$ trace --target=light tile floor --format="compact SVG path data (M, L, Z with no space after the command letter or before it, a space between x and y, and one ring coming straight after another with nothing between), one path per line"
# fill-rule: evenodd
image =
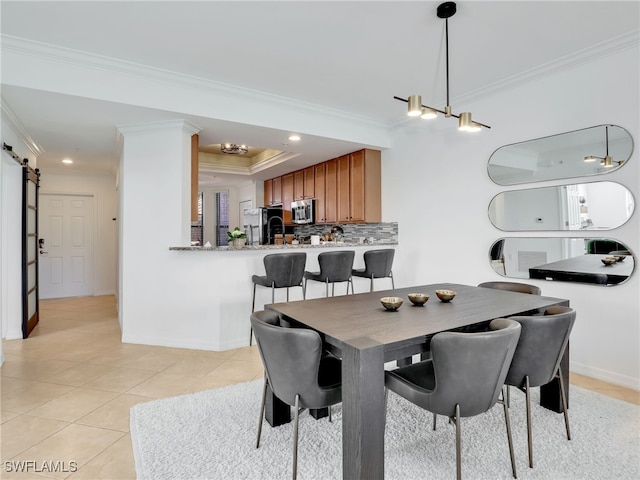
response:
M0 379L1 399L1 459L0 477L7 479L67 478L72 479L136 479L129 430L129 409L137 403L180 394L194 392L262 378L264 373L256 346L221 352L215 352L126 344L121 343L114 296L102 296L40 301L40 322L28 340L3 341L4 362ZM572 373L571 383L640 405L640 393ZM19 461L31 461L28 472L17 472Z

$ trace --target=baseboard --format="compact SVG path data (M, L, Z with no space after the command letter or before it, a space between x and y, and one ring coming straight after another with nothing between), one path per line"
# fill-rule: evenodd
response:
M217 351L225 350L230 348L220 348L219 345L209 342L189 341L190 340L182 341L177 341L173 338L155 337L147 336L141 337L133 335L122 335L122 342L124 343L137 344L142 345L159 346L177 348L182 348L198 350Z
M103 296L112 295L116 295L116 291L114 290L106 290L102 291L94 292L93 296Z
M640 379L597 368L572 361L570 369L575 373L593 378L613 384L638 391L640 391Z

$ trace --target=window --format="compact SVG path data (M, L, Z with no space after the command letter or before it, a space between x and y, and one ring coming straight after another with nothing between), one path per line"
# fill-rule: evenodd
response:
M216 223L215 230L216 246L224 246L228 244L227 230L229 232L229 194L226 192L217 192L215 195Z

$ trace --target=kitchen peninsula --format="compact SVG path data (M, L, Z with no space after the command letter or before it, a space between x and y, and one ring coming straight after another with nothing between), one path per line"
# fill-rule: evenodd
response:
M364 268L363 254L368 250L384 248L395 248L398 244L397 222L382 223L366 225L368 236L363 237L362 229L352 236L346 236L358 230L352 225L345 227L345 242L325 242L318 245L303 244L263 245L247 245L241 248L222 246L203 247L199 246L176 246L168 248L169 262L180 266L180 270L189 272L189 281L184 282L184 288L165 293L179 299L181 303L197 305L203 298L207 298L206 308L194 308L189 315L199 319L197 329L184 332L184 336L193 339L184 347L220 351L249 345L249 322L253 290L252 275L265 275L263 260L265 255L296 251L305 252L307 256L305 270L319 271L318 255L324 251L339 250L351 250L355 252L354 268ZM258 288L256 292L256 310L262 309L271 302L271 289ZM318 282L310 282L307 286L306 299L325 297L325 286ZM354 277L354 289L356 293L369 292L369 279ZM302 288L291 288L289 294L290 301L302 300ZM391 282L387 279L377 279L375 290L391 289ZM275 302L285 302L286 291L276 289ZM346 283L336 285L336 295L345 295ZM175 322L183 322L176 318Z

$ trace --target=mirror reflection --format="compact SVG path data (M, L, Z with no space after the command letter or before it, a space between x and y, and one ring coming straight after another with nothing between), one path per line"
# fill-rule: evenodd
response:
M633 150L633 140L628 131L616 125L602 125L504 146L497 149L491 156L488 163L488 174L495 183L502 185L508 185L604 174L617 170L629 159Z
M494 226L504 231L542 231L585 230L609 230L623 225L632 215L635 205L633 196L627 188L615 182L594 182L590 183L566 185L510 191L498 194L491 201L489 207L489 217Z
M489 255L492 268L502 276L520 279L538 279L595 284L605 286L617 285L626 281L635 269L635 257L628 247L615 239L607 238L543 238L509 237L498 239L491 247Z

